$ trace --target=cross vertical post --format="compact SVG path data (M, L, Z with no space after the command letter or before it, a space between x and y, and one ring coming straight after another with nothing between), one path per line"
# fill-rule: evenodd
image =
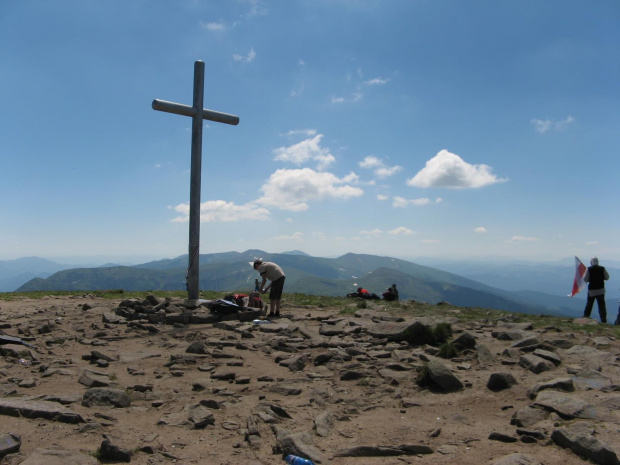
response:
M199 296L199 253L200 231L200 213L201 179L202 137L203 123L202 119L204 88L204 62L198 60L194 65L193 106L195 113L192 118L191 166L190 193L189 232L187 280L188 300L197 300Z
M198 300L199 294L199 254L200 232L200 207L201 183L202 139L203 119L237 126L240 117L234 115L218 112L203 108L204 92L204 61L195 61L194 68L193 107L161 100L153 100L151 107L155 110L178 114L192 117L191 171L190 178L189 238L188 253L188 266L186 274L188 296L189 300Z

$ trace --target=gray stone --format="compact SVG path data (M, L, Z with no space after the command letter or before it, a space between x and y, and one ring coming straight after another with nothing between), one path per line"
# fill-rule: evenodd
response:
M492 373L487 384L487 388L492 391L500 391L511 387L518 384L514 376L510 373Z
M90 388L84 394L82 400L81 405L86 407L103 406L110 406L120 408L125 408L131 406L131 400L128 394L123 390L118 389L96 388Z
M527 406L522 409L514 413L511 419L511 424L521 427L527 428L532 426L539 422L548 418L550 414L550 412L542 408L538 408L531 406Z
M99 462L95 458L88 454L75 451L67 450L36 449L19 465L97 465Z
M577 397L571 396L553 391L543 391L538 393L535 400L534 405L541 407L554 412L566 419L572 419L576 418L585 419L591 419L596 418L596 408L592 405Z
M283 385L274 385L269 388L269 391L287 396L293 395L297 395L301 394L302 390L299 388L295 388Z
M529 337L524 339L523 339L511 345L510 347L515 348L524 348L530 346L536 346L540 344L540 340L536 337Z
M429 319L425 318L419 318L417 319L409 320L402 322L385 322L377 323L368 327L367 333L373 337L378 338L385 338L391 341L407 341L413 344L416 344L416 338L420 337L420 344L426 343L421 336L427 332L429 327L433 326L433 322Z
M460 350L473 349L476 347L476 337L468 332L466 331L462 333L455 339L451 342Z
M87 387L105 387L110 386L111 382L109 376L105 373L98 372L94 372L90 370L83 370L78 380L79 383Z
M314 420L314 427L318 436L327 437L330 433L335 423L336 418L331 412L327 411L322 411Z
M308 362L309 358L307 354L299 354L279 362L279 365L284 366L288 368L293 372L298 372L303 370Z
M578 372L573 378L576 385L581 389L601 389L608 386L612 385L612 379L602 374L598 371L589 369L585 369Z
M538 392L549 389L558 391L571 392L575 392L575 385L572 378L556 378L549 381L541 382L536 384L528 390L528 397L535 398Z
M518 438L512 436L497 432L493 432L489 435L488 439L506 443L513 443L518 441Z
M538 349L534 350L533 355L534 355L549 361L553 363L555 366L559 366L561 363L561 358L556 354L550 351L545 350L541 349Z
M124 462L128 463L131 462L131 450L121 448L117 445L113 445L110 440L107 438L102 441L100 448L99 454L101 461L118 462Z
M531 456L524 454L518 453L514 453L502 457L493 463L493 465L541 465L543 464Z
M200 429L206 427L207 425L211 425L215 424L215 418L212 412L206 407L199 403L194 405L186 406L188 414L188 419L193 425L194 429Z
M278 437L277 441L285 456L291 454L310 459L313 463L327 463L328 459L317 447L312 444L313 435L309 432L300 432L286 435L282 437Z
M592 436L590 428L579 424L570 425L566 428L558 428L554 430L551 436L552 440L561 447L570 449L577 455L588 458L598 464L605 465L620 465L616 452L611 447Z
M0 459L8 454L15 453L19 451L21 446L21 438L18 436L11 433L0 435Z
M7 415L15 417L21 417L33 419L36 418L43 418L61 422L74 424L84 422L84 419L78 414L56 402L24 400L16 398L0 398L0 415Z
M431 360L426 367L428 376L431 382L443 392L453 392L464 388L463 383L443 364L435 360Z
M526 354L521 356L519 361L519 365L527 369L536 374L553 369L554 367L553 363L546 360L537 356L530 354Z

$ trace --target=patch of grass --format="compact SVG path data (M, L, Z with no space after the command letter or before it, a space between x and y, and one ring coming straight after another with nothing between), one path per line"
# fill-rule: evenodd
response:
M413 346L427 345L437 346L444 343L452 337L452 328L450 324L446 323L439 323L433 327L422 323L412 325L406 330L403 339Z
M450 359L456 357L458 353L458 351L455 345L451 343L447 342L444 342L439 348L438 356L445 359Z
M421 387L427 387L431 385L431 381L428 372L428 368L425 364L418 372L418 375L416 379L416 384Z

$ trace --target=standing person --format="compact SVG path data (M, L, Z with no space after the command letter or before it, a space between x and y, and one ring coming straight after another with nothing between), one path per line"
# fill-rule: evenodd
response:
M262 282L260 285L260 292L264 293L269 289L270 308L270 312L268 316L274 317L279 317L280 313L281 299L284 287L285 275L282 269L277 264L270 262L264 262L259 259L253 262L253 268L259 272L262 278ZM267 280L271 281L269 285L265 287Z
M604 281L609 279L609 275L606 269L599 265L599 261L597 257L593 257L590 261L591 265L587 270L584 277L584 281L588 283L588 294L586 306L584 310L584 317L589 319L595 299L597 302L600 318L602 323L606 323L605 285Z

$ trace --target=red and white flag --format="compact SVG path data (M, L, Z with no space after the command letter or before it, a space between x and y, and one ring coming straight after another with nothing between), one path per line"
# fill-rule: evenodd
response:
M575 272L574 281L571 294L569 294L569 297L572 297L578 293L586 287L586 283L584 279L585 274L587 270L586 266L575 256Z

